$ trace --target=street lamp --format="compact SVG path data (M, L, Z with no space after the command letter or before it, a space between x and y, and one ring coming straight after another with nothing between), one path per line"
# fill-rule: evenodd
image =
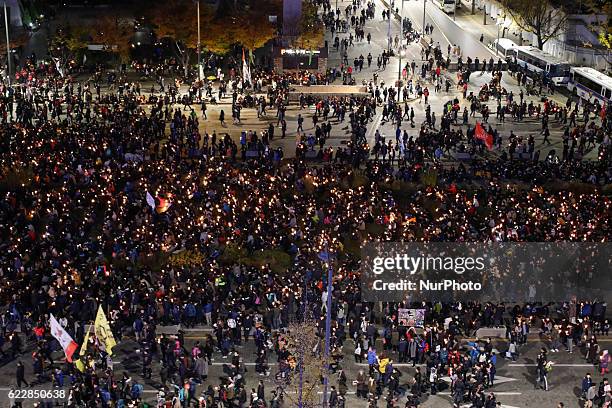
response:
M11 62L9 34L8 24L7 9L6 3L5 1L3 6L4 10L5 32L6 36L7 58L7 74L8 84L10 87L11 83Z
M400 97L402 81L402 57L404 53L404 51L401 47L401 43L400 45L400 49L398 52L399 56L398 77L397 84L398 104L400 101Z
M423 38L425 34L425 22L426 8L426 4L427 0L424 0L423 15L423 22L422 26L423 32Z
M483 2L483 25L486 25L487 23L487 15L486 6L486 2Z
M198 35L197 46L197 54L198 62L197 66L198 72L198 80L201 81L202 79L201 58L201 40L200 19L200 0L193 0L196 2L197 8L197 31Z
M326 311L325 334L325 370L324 383L323 402L323 406L327 408L328 400L329 374L330 343L331 339L331 318L332 296L332 276L333 272L332 265L332 259L329 247L329 242L326 237L325 246L326 259L321 259L327 262L328 269L327 273L327 288Z
M499 43L500 31L500 14L498 13L496 18L497 32L497 43ZM502 21L503 23L503 20Z
M391 5L391 1L389 0L388 7L388 51L390 54L392 41L391 34L391 12L392 14Z

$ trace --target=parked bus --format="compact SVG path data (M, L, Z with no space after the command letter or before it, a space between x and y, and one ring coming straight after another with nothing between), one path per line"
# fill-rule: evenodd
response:
M534 74L538 74L551 81L556 85L565 85L569 80L569 71L570 67L569 63L544 52L533 46L518 46L515 50L516 61L519 66Z
M450 14L455 13L455 12L457 5L457 0L439 0L440 4L440 7L445 13Z
M601 104L609 105L612 101L612 77L606 75L590 67L570 67L570 79L567 85L569 91L592 103L596 103L596 99Z
M502 57L507 60L511 60L515 55L516 50L519 46L511 40L506 38L501 38L493 41L490 46L496 53L498 55Z

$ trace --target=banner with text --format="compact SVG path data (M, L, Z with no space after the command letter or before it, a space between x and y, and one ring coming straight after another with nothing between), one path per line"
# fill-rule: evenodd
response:
M424 327L425 315L425 309L414 309L398 308L398 321L403 325L407 327Z

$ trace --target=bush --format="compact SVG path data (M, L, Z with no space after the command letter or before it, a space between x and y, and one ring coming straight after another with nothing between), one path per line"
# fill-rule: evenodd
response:
M350 184L351 188L357 188L369 184L369 180L365 175L357 173L353 173L352 178L351 176Z
M269 264L273 272L280 274L284 274L291 268L292 262L291 256L285 252L279 249L268 249L257 251L250 255L248 254L247 250L234 244L228 244L225 248L219 259L222 264L229 265L240 263L250 266L259 268Z
M161 251L154 254L141 256L137 261L137 269L147 268L154 272L160 272L164 266L168 265L169 258L169 254Z
M168 261L169 265L173 267L180 268L187 266L189 267L194 266L202 266L206 259L202 253L198 251L194 250L185 250L175 254L171 254Z
M14 190L21 187L27 187L31 185L33 181L34 173L32 169L28 167L10 168L6 167L0 170L0 189L9 190Z
M438 173L436 170L430 169L432 170L424 171L420 176L420 182L424 185L430 187L435 187L437 184L438 177Z
M564 191L571 192L575 194L591 194L597 192L596 186L587 183L577 182L571 182L555 181L544 185L544 189L547 191L556 192L560 192Z
M367 224L366 225L366 232L370 233L371 235L378 236L383 234L384 230L384 226L380 224L374 223L369 223Z
M360 259L361 257L361 245L360 241L356 239L352 239L348 237L344 237L343 242L344 248L344 252L349 255L353 256L355 258Z

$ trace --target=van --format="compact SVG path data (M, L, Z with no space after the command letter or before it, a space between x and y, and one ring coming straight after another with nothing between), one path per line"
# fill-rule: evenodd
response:
M509 61L515 55L515 49L519 46L511 40L506 38L501 38L493 41L490 46L495 52L498 55Z

